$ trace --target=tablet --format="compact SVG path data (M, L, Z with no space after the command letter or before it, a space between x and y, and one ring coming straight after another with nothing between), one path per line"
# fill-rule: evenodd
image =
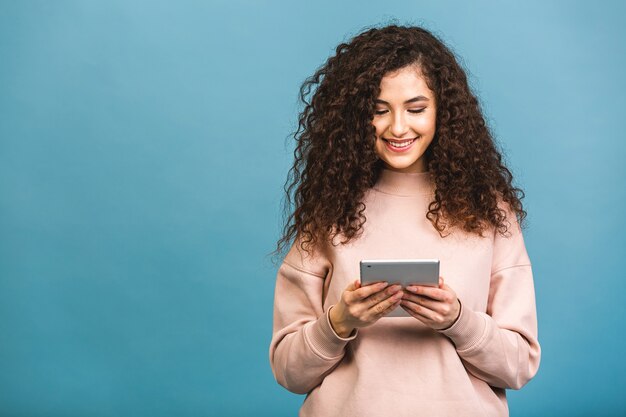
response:
M365 286L371 284L378 282L385 281L390 285L399 284L404 288L409 285L419 285L438 286L439 280L439 269L440 261L436 259L373 259L371 260L360 260L360 269L361 285ZM411 317L405 310L399 306L385 317Z

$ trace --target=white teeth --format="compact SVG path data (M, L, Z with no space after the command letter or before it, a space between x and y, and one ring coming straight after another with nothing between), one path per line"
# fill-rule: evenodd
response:
M410 140L409 140L401 142L394 142L387 140L387 141L392 147L397 148L403 148L408 146L413 143L413 141L416 139L412 139Z

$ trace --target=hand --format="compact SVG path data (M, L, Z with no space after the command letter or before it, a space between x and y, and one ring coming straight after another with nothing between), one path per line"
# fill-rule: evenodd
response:
M347 337L355 328L368 326L374 323L379 319L390 312L397 307L400 303L404 294L400 285L393 285L387 288L388 283L384 282L369 285L362 287L358 279L347 286L342 295L339 302L332 307L329 314L330 321L333 328L338 335L342 337Z
M450 287L443 282L443 277L439 277L439 287L419 286L407 286L405 294L401 302L401 307L412 316L431 328L437 330L442 330L451 327L459 317L461 306L456 294Z

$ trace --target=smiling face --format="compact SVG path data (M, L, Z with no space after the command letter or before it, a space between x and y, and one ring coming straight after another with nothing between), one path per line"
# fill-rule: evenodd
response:
M376 141L375 146L378 156L384 161L386 168L396 171L409 173L422 172L427 170L424 154L435 134L436 128L436 106L434 92L429 89L417 66L409 66L387 74L382 78L380 86L380 94L376 101L376 108L372 123L376 130Z

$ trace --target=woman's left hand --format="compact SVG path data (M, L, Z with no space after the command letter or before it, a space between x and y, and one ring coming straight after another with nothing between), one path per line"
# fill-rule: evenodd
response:
M400 305L406 311L412 316L431 328L437 330L442 330L451 327L459 317L461 306L456 294L450 287L443 282L443 277L439 276L439 287L419 286L407 286Z

